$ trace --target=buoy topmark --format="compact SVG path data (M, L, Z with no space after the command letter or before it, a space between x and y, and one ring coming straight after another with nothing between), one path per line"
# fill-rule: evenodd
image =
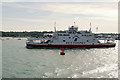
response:
M60 50L63 52L60 52L60 55L65 55L65 49L63 48Z

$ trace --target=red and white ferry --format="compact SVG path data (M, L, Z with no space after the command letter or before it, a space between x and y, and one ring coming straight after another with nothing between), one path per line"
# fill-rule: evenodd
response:
M63 31L56 31L56 28L55 31L52 37L50 38L29 38L26 43L26 47L29 48L94 48L109 47L115 47L115 45L116 45L114 41L116 40L112 39L109 38L109 39L104 38L100 39L94 37L94 32L93 34L90 27L89 31L78 31L78 27L72 26L70 27L68 28L70 29ZM102 41L104 42L101 42Z

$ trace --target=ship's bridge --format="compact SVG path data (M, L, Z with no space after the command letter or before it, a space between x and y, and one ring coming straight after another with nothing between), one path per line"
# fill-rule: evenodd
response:
M78 31L78 27L72 26L70 27L69 28L69 33L76 33Z

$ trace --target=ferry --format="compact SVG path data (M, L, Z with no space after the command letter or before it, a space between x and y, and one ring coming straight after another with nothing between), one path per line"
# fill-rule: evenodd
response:
M71 26L67 29L69 30L60 31L56 31L56 27L55 26L55 30L52 36L53 37L47 38L49 37L39 38L28 38L27 42L26 43L26 47L30 49L31 48L95 48L110 47L114 47L116 46L115 39L109 38L96 38L94 35L94 33L92 33L91 28L91 26L89 30L83 31L78 31L78 27L74 25Z

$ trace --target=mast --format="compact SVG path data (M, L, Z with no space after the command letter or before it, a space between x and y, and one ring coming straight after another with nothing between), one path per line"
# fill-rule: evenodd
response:
M54 22L54 30L56 33L56 22Z
M75 23L74 21L74 25L75 27Z
M96 27L96 34L98 31L98 27Z
M90 27L89 31L91 31L92 26L91 25L91 21L90 23Z

